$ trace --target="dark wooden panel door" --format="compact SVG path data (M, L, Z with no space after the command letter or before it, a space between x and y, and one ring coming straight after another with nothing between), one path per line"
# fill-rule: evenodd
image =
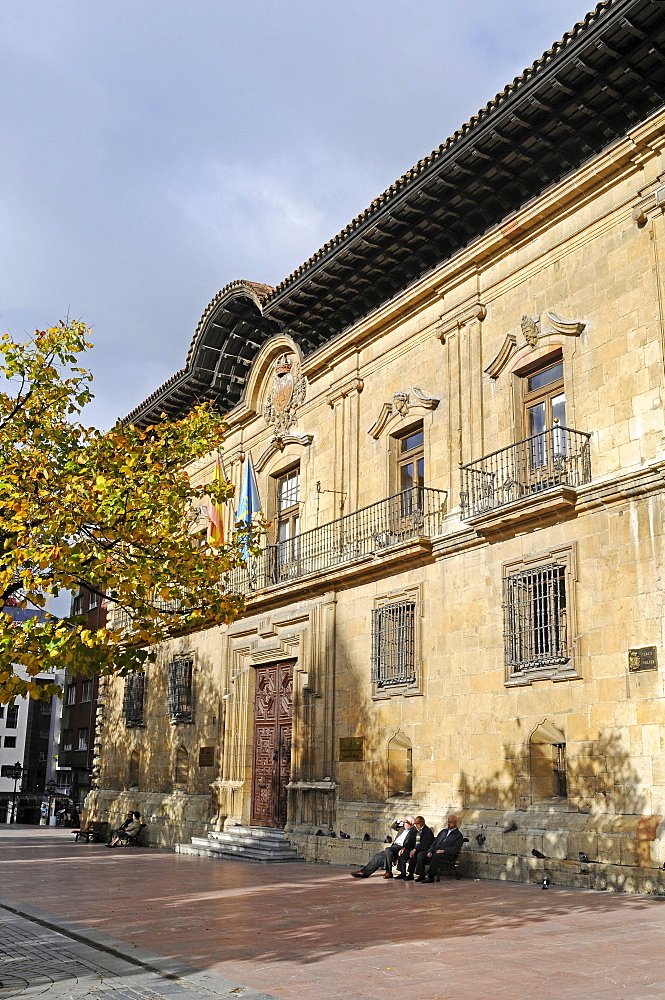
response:
M251 822L255 825L271 827L283 827L286 821L287 799L286 786L290 779L291 755L293 673L293 661L258 666L255 671L255 699L252 810Z

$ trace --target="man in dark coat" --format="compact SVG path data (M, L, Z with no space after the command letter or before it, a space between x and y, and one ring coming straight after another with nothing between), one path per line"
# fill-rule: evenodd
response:
M351 873L353 878L366 878L378 870L384 871L384 879L391 879L393 865L408 836L414 825L414 820L412 816L406 816L402 821L393 824L393 829L398 828L400 832L392 843L382 851L376 854L360 869Z
M425 820L422 816L415 816L414 826L405 839L404 844L398 855L397 864L400 874L395 878L405 880L414 881L414 870L419 852L427 852L434 840L433 831L426 825Z
M458 827L458 821L456 815L450 815L447 822L447 826L441 831L428 849L421 850L418 855L415 870L417 877L415 881L426 883L433 883L438 875L441 866L448 859L457 857L463 845L463 836ZM428 861L430 862L429 875L425 878L425 867Z

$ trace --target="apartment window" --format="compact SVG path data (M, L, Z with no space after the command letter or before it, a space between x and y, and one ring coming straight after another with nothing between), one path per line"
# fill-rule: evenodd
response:
M527 451L528 474L541 480L545 469L547 486L556 473L557 467L565 457L566 441L564 432L557 433L557 428L564 428L566 424L566 413L563 374L563 360L558 360L523 376L523 408L525 429L529 444Z
M72 738L70 729L63 729L61 737L61 740L63 752L70 751L72 750Z
M275 480L276 512L276 547L278 568L282 570L296 561L298 554L298 538L300 527L300 470L298 465Z
M504 642L506 664L510 674L514 675L567 663L570 659L567 620L566 563L553 562L506 575L503 580Z
M89 596L88 610L96 609L99 605L100 599L98 594L90 591Z
M168 669L167 709L171 722L192 722L192 684L193 662L191 658L183 658L172 661Z
M5 711L5 707L6 706L2 705L0 707L0 719L4 719Z
M128 784L128 788L139 788L140 753L138 749L134 749L130 755L129 763Z
M82 728L78 730L78 751L86 751L88 748L89 731L88 728Z
M66 690L66 706L70 706L75 704L76 700L76 684L68 684Z
M93 680L83 680L82 685L81 702L89 702L92 700L92 696Z
M5 725L7 729L16 729L18 726L18 717L19 707L15 705L7 708Z
M6 736L4 739L4 747L8 749L9 748L16 748L17 738L14 736Z
M378 690L415 684L416 679L415 650L415 624L416 600L409 599L383 605L372 610L372 681Z
M71 612L72 616L76 616L82 614L83 610L83 599L82 594L77 594L72 601L71 608Z
M144 723L144 693L145 675L142 673L129 674L125 679L123 706L123 716L126 726L131 727L142 726Z
M181 747L177 750L175 764L175 786L186 786L189 781L189 755L185 747Z

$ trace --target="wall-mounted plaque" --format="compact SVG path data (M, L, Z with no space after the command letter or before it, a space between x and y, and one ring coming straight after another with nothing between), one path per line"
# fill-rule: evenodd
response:
M349 761L364 761L364 737L345 737L339 739L339 758L340 762Z
M215 746L211 747L200 747L199 752L199 767L210 767L214 766L215 760Z
M629 670L634 672L648 670L657 670L657 647L652 646L634 649L629 649L628 654L628 662Z

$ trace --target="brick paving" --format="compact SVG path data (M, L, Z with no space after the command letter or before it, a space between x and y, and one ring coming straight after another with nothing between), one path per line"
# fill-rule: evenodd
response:
M350 878L349 869L303 864L258 865L210 860L141 847L112 852L100 845L74 845L68 832L26 829L5 836L0 828L0 884L2 895L120 939L264 993L293 1000L377 1000L407 994L413 1000L602 1000L661 1000L665 995L665 962L662 957L665 897L628 896L553 886L545 892L537 885L447 880L432 886Z

